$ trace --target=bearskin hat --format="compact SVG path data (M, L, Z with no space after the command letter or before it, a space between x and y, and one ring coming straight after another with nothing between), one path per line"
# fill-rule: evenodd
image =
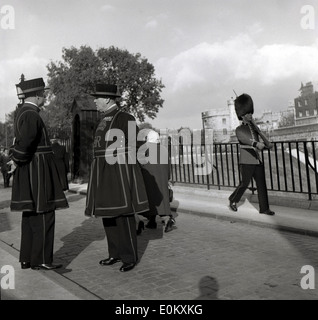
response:
M234 102L235 108L236 113L239 120L242 120L242 116L243 116L249 113L253 114L254 112L254 108L253 101L250 95L244 93L236 98Z

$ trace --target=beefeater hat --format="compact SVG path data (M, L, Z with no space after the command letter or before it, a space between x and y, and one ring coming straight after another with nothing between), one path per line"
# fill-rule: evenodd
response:
M45 86L45 82L44 82L43 78L36 78L34 79L33 79L21 81L18 85L24 94L27 93L36 92L41 90L45 90L49 89L49 88Z
M118 91L117 86L113 84L107 84L98 83L95 87L95 92L91 93L91 95L97 98L117 97L121 97L121 96Z

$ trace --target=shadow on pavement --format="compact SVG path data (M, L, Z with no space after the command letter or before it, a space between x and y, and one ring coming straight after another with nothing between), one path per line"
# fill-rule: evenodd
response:
M312 247L311 243L307 244L305 238L307 237L311 237L300 232L296 233L290 232L286 230L283 230L278 227L277 230L291 245L299 251L309 264L313 266L318 266L317 247ZM255 202L250 202L253 207L257 210L258 213L259 210L259 202L253 203ZM274 216L273 215L273 220L275 216L279 216L280 213L276 211ZM300 242L299 238L300 234L303 238ZM299 266L299 272L300 270L302 266ZM318 214L317 217L318 219Z
M8 217L8 213L4 212L5 213L0 213L0 233L3 232L8 231L12 229L10 223L10 221Z
M62 243L63 241L63 246L55 252L54 257L58 261L63 264L63 269L59 269L57 273L67 273L72 271L72 269L67 269L67 266L75 259L93 242L105 239L105 234L103 229L100 224L100 220L94 219L86 219L81 225L73 229L73 231L67 235L61 238Z
M199 284L200 296L194 299L197 300L218 300L218 296L219 286L218 281L214 278L210 276L205 276L200 279Z
M163 226L157 218L157 228L155 229L149 229L145 228L140 235L137 236L138 261L140 262L147 248L149 241L150 241L163 238ZM146 226L146 224L148 220L140 215L140 219L142 219Z

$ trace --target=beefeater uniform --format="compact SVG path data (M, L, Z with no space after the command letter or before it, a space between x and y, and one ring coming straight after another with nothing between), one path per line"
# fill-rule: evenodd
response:
M33 265L46 264L51 264L53 259L54 232L55 226L55 210L69 207L65 197L59 178L50 142L45 125L39 114L40 109L37 105L27 101L24 105L17 110L14 126L15 134L14 144L10 149L10 156L17 166L13 176L12 194L10 207L12 211L22 211L22 225L20 259L21 262L29 262Z
M117 108L105 114L105 116L100 122L96 130L94 140L94 156L91 166L86 205L85 215L89 216L102 217L107 239L109 256L115 258L119 258L125 263L136 263L138 259L137 250L137 241L135 220L134 213L140 214L148 210L148 199L140 167L136 159L136 138L138 133L138 129L134 117L128 113L124 112ZM115 129L120 129L122 134L115 149L111 146L116 139L111 139L109 135ZM128 132L128 126L129 121L135 131L136 132ZM117 156L115 163L110 160Z
M256 147L257 143L260 142L258 133L251 123L245 124L244 123L236 128L236 135L240 145L240 156L239 160L241 177L240 183L234 192L230 195L229 200L230 202L238 203L246 190L253 177L256 183L259 203L259 212L264 213L269 209L268 196L266 183L264 166L260 156L259 151ZM242 116L243 116L249 113L254 114L254 108L252 99L248 94L244 94L235 99L235 108L239 120L242 120Z

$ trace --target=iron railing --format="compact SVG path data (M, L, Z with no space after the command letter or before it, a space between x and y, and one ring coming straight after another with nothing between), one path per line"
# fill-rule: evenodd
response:
M223 187L236 187L240 182L239 151L239 143L216 143L212 145L169 145L171 165L171 181L189 184L205 185L208 189L213 186L219 189ZM265 169L265 173L268 190L273 191L299 193L308 195L308 199L312 201L312 196L318 194L318 141L286 141L284 142L274 142L274 147L270 150L262 150L261 155ZM251 189L254 193L255 188L251 180ZM200 167L202 172L198 174Z

